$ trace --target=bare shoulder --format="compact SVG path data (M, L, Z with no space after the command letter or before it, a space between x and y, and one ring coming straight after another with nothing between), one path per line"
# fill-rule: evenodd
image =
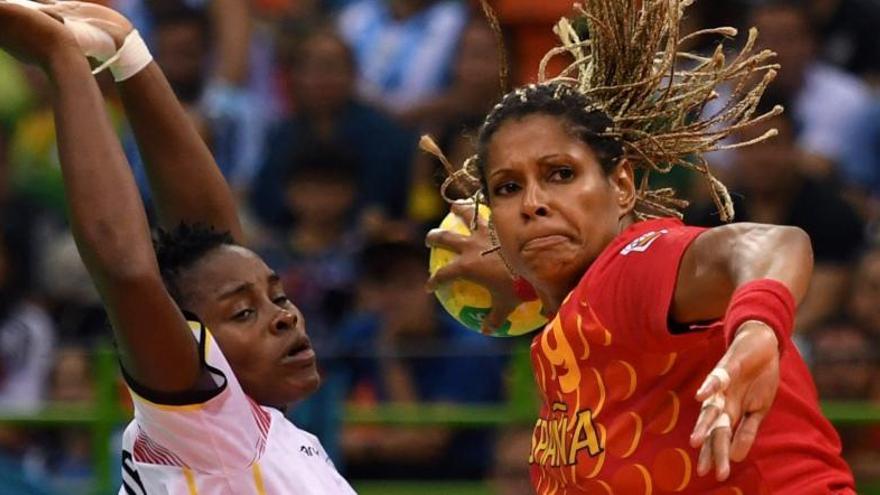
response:
M808 234L798 227L746 222L741 222L717 227L709 229L699 236L685 255L705 259L710 259L728 256L736 256L740 251L747 250L760 249L772 254L774 248L798 248L809 247L810 241Z
M730 295L736 287L745 281L766 277L786 280L794 278L799 279L791 284L796 295L805 287L812 269L812 251L809 236L801 228L757 223L736 223L709 229L697 237L685 252L681 260L672 311L677 321L685 322L711 319L723 315Z

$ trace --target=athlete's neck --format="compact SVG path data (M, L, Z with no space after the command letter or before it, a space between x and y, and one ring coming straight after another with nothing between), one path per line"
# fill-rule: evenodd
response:
M564 283L551 284L535 284L535 289L541 299L544 313L548 316L555 315L562 303L569 294L577 285L583 276L595 260L593 257L582 271L578 271L577 273ZM607 234L604 245L606 247L613 242L615 238L632 225L638 221L633 213L627 213L619 219L617 230ZM596 253L596 257L601 253Z

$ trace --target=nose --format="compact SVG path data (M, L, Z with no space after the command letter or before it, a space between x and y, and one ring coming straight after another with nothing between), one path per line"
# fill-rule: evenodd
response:
M525 188L522 198L521 209L521 214L524 220L528 221L540 217L545 217L549 215L550 211L547 201L547 194L536 184L528 184Z
M299 317L294 311L285 308L281 308L276 315L271 325L271 330L275 333L281 333L295 328L298 322Z

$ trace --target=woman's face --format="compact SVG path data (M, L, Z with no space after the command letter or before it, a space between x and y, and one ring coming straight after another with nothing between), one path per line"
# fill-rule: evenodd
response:
M555 307L576 284L592 262L620 231L622 219L631 212L636 198L631 167L623 160L609 175L604 172L590 147L571 133L562 118L541 114L534 114L518 119L512 119L502 124L487 144L488 162L485 170L492 216L503 254L514 270L533 284L541 295L546 306Z
M222 246L208 253L180 276L178 282L188 309L198 315L212 332L245 392L260 404L279 407L304 398L318 387L320 381L316 366L315 355L306 333L302 314L285 295L280 279L255 253L238 246Z

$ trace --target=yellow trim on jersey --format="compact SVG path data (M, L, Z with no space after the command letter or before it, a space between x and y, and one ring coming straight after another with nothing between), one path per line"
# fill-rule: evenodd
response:
M185 411L198 411L204 408L204 403L181 405L175 405L159 404L142 397L130 388L128 389L133 399L137 400L150 406L150 407L166 411L172 411L176 412Z
M259 462L255 462L253 465L252 470L257 492L258 495L266 495L266 493L264 485L260 467Z
M127 387L133 399L140 401L154 408L166 411L197 411L203 409L204 403L180 405L175 405L159 404L142 397L129 387ZM211 343L214 339L210 331L205 327L205 361L206 363ZM201 324L197 322L187 321L188 325L193 332L200 333L201 329Z
M211 343L214 339L212 334L210 330L205 326L206 341L204 344L205 354L205 360L207 360L209 353ZM194 333L199 334L201 331L203 325L201 323L194 321L187 321L188 326Z
M183 467L183 471L186 481L189 493L189 495L198 495L198 492L196 486L194 475L191 469L187 467Z

